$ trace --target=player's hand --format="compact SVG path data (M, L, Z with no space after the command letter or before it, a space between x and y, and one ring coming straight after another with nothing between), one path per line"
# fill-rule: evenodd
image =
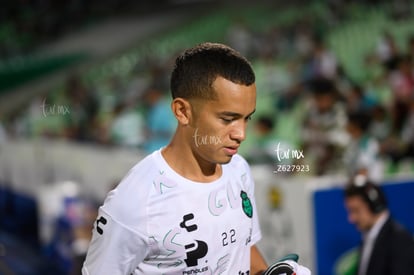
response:
M297 262L299 258L297 254L289 254L268 267L266 271L262 274L265 275L280 275L284 274L289 275L311 275L311 271L307 268L298 264Z

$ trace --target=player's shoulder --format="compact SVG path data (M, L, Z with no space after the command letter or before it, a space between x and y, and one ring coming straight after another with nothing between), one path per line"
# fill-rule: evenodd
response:
M237 154L233 156L231 160L228 164L230 168L239 169L249 169L249 166L247 161L241 155Z
M137 211L136 209L140 209L140 206L144 206L147 201L149 196L154 188L153 187L153 181L159 174L162 168L157 160L157 151L149 155L148 155L131 168L116 187L108 193L103 206L103 209L110 214L120 215L120 213L133 213Z
M153 153L146 156L134 165L126 174L115 188L108 194L108 198L112 198L116 197L119 201L127 201L130 197L134 202L137 198L142 202L148 194L151 189L150 187L154 178L158 175L161 168L157 158L158 151L153 152Z
M232 157L231 161L224 166L226 173L229 173L233 175L240 175L244 177L246 175L251 175L251 172L250 167L247 161L241 155L237 154Z
M159 151L154 151L154 152L148 155L142 159L137 163L130 169L129 174L131 174L135 176L144 176L146 175L151 176L151 174L156 172L159 168L159 163L157 160L159 153Z
M125 191L128 193L133 190L138 190L142 192L146 189L152 186L153 179L159 175L160 171L163 171L162 162L159 161L160 155L160 151L155 151L148 155L141 160L132 167L124 177L119 184L117 188L121 190L126 189Z

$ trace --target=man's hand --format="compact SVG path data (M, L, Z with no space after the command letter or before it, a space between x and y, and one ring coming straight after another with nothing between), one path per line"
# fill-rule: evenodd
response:
M307 268L298 264L297 262L299 258L297 254L290 254L280 259L275 263L269 266L263 274L264 275L280 275L284 274L289 275L311 275L311 271Z

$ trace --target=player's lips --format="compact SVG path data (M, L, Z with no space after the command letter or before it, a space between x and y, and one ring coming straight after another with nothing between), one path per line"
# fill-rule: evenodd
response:
M237 153L239 146L226 146L228 147L224 147L225 152L229 155L233 155Z

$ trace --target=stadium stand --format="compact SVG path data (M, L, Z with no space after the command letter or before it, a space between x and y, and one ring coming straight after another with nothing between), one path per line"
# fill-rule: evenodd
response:
M389 13L394 10L390 4L373 5L354 2L339 8L327 5L322 1L316 1L298 8L294 5L267 2L235 10L225 5L176 26L151 35L132 46L92 61L86 52L55 56L42 56L28 55L22 60L18 57L0 62L0 91L12 92L16 84L31 80L38 76L83 62L88 64L56 81L54 86L36 95L30 94L21 105L8 112L0 112L0 129L4 129L6 139L31 141L44 140L61 141L101 148L132 148L142 155L146 152L149 128L145 121L151 110L148 94L156 90L166 99L168 92L168 75L173 57L184 48L207 40L228 43L249 57L256 71L259 96L257 100L257 114L252 121L253 126L258 122L255 117L268 117L274 124L267 139L275 142L263 145L263 151L274 162L274 145L280 142L289 148L304 149L309 165L321 169L313 169L307 176L347 174L343 160L347 147L357 148L349 157L357 159L359 152L367 152L351 142L347 133L346 118L349 110L359 108L370 115L371 123L367 130L368 135L376 139L378 144L372 158L382 161L383 170L373 172L381 179L405 173L414 174L414 107L414 82L413 63L409 63L411 76L399 70L404 64L402 57L408 55L414 56L409 50L409 42L414 33L414 18L405 14ZM72 259L52 246L39 248L36 213L38 207L33 199L12 191L8 182L1 182L0 187L0 207L1 219L0 244L8 243L18 251L23 247L29 247L28 253L41 251L40 256L9 254L8 258L0 260L0 273L3 265L18 274L45 274L44 263L52 258L60 274L70 274ZM255 127L250 127L249 136L241 153L254 164L256 156L250 155L262 140ZM327 93L326 86L335 93L327 116L318 109L316 98ZM312 151L305 144L307 125L319 141L327 139L326 143L310 146L314 149L319 146L333 155ZM2 53L10 53L12 48L17 48L20 53L28 51L23 45L22 37L16 37ZM13 26L8 23L0 27L0 42L14 33ZM58 229L65 233L70 227L65 220L58 220ZM395 53L390 45L385 43L385 33L394 40ZM129 125L135 125L133 136L138 132L139 139L132 139ZM86 21L89 7L85 8L80 18ZM314 118L322 124L316 126L309 118ZM110 8L116 1L105 1ZM314 79L327 81L316 85ZM122 1L124 10L129 1ZM360 92L352 90L360 86ZM7 100L7 93L1 100Z

